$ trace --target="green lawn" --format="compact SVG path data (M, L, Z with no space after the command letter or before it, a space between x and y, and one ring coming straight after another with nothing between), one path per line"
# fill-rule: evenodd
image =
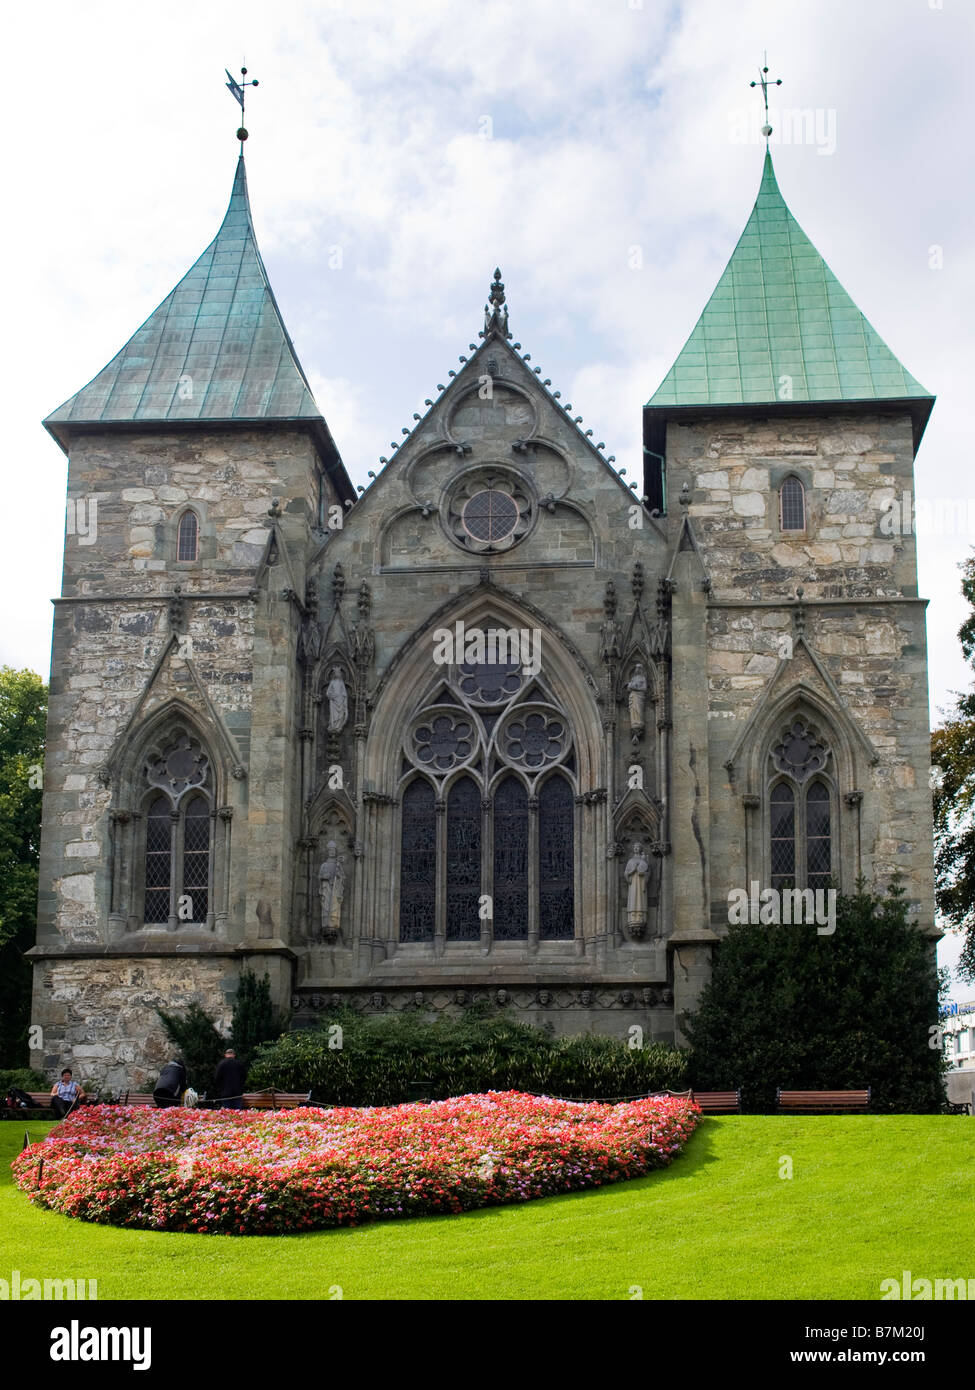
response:
M0 1123L0 1277L97 1278L99 1299L326 1298L336 1285L345 1299L628 1299L638 1285L645 1299L879 1299L881 1279L900 1278L904 1269L927 1279L975 1277L975 1231L971 1222L975 1123L963 1116L751 1117L707 1118L670 1170L599 1190L451 1217L415 1219L292 1237L234 1237L132 1232L82 1223L32 1207L12 1183L8 1164L22 1143L24 1124ZM793 1178L779 1177L782 1156L792 1158ZM51 1126L31 1124L32 1140Z

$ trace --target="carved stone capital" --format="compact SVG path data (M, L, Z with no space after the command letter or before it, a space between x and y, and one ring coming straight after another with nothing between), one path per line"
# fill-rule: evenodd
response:
M667 841L659 840L651 842L651 854L659 858L671 854L672 848L671 843Z
M747 810L757 809L761 803L761 799L759 795L752 793L742 794L742 805Z
M863 798L863 793L859 790L853 790L844 794L844 801L846 805L852 808L858 807L862 804Z

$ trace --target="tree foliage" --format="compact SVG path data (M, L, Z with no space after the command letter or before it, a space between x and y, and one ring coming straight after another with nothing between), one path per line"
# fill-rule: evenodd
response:
M288 1026L288 1016L277 1011L274 1007L271 998L269 977L266 973L259 979L249 968L241 971L231 1024L231 1040L239 1058L245 1063L249 1062L260 1045L278 1038Z
M0 1065L23 1066L28 1058L27 1034L30 1006L31 968L23 953L35 943L42 790L42 771L47 709L47 687L33 671L1 667L0 672L0 904Z
M935 773L933 797L935 842L936 901L941 914L952 927L966 934L957 970L961 978L975 983L975 808L975 689L959 696L941 726L932 733L931 756ZM975 665L975 553L962 566L962 591L972 610L958 633L964 655L969 664Z
M838 898L835 933L819 936L814 925L735 925L717 949L712 978L702 993L698 1010L686 1025L691 1042L690 1083L700 1089L742 1089L743 1109L772 1111L777 1089L872 1089L872 1109L912 1113L936 1112L943 1104L943 1076L947 1065L941 1043L938 988L931 943L908 920L904 892L896 885L883 897L864 891Z
M182 1016L159 1009L155 1010L169 1039L186 1066L188 1084L202 1094L212 1091L215 1069L228 1044L211 1017L198 1002L193 1002Z

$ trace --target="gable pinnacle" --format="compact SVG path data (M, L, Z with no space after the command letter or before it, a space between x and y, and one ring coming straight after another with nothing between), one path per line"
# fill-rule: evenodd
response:
M505 338L512 338L508 326L508 312L505 296L505 288L501 278L500 268L496 268L489 293L489 303L485 305L485 315L484 330L478 335L486 339L493 331Z

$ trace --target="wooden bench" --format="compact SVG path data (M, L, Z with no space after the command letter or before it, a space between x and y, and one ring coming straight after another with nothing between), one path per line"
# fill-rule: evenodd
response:
M26 1117L41 1118L39 1112L48 1112L53 1115L51 1102L52 1098L49 1092L24 1092L30 1097L32 1104L30 1108L25 1108L18 1106L7 1106L0 1097L0 1112L3 1118L22 1118Z
M865 1112L869 1109L871 1089L837 1091L785 1090L777 1088L777 1108L779 1113L842 1113Z
M279 1110L284 1109L291 1109L311 1105L312 1092L304 1093L288 1093L269 1090L255 1093L245 1093L243 1098L246 1108Z
M729 1091L695 1091L690 1094L694 1103L706 1114L741 1114L741 1089Z

